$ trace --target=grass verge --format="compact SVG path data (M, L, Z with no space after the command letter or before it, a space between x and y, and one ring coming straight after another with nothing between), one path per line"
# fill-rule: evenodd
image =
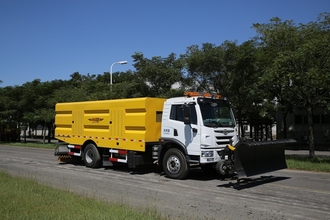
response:
M326 172L330 172L330 157L316 157L315 159L311 160L307 157L309 156L287 155L286 158L287 165L289 169L302 170L309 171Z
M0 219L5 220L13 219L18 220L22 219L26 220L33 219L112 219L130 219L134 220L141 219L157 220L162 218L153 210L135 210L123 204L111 204L100 201L96 199L89 198L68 192L63 190L55 189L49 186L42 185L32 180L19 177L14 177L4 172L0 172Z
M55 149L55 147L59 144L50 143L42 144L44 143L38 142L6 142L0 141L0 145L12 146L27 147L40 148L51 149Z

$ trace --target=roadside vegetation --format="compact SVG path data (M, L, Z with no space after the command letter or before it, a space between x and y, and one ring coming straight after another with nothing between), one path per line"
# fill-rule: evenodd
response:
M0 145L12 146L25 147L39 148L50 149L56 149L54 148L58 145L57 144L49 143L45 144L33 142L1 142L0 140Z
M22 219L26 220L31 219L130 219L134 220L147 219L152 220L163 219L152 209L134 209L124 204L119 203L113 204L108 203L95 199L82 196L62 190L56 189L49 186L41 185L35 181L19 177L14 177L4 172L0 172L0 219L5 220L13 219L18 220Z
M286 158L288 169L303 170L307 171L326 172L330 172L330 157L316 157L310 160L308 156L296 155L287 155Z

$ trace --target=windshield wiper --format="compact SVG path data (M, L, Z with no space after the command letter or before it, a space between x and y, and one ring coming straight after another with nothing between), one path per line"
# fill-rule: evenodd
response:
M224 126L220 123L215 121L207 121L209 122L204 122L204 125L208 127L212 127L217 128L218 127L222 127Z

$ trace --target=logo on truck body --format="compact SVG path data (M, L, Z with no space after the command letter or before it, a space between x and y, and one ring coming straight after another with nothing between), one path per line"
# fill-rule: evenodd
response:
M93 123L100 123L98 122L103 121L103 118L89 118L90 119L87 119Z

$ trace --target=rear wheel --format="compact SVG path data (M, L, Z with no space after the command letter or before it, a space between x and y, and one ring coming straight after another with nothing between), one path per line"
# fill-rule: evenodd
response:
M85 147L84 152L84 162L87 167L94 168L100 167L101 162L101 158L99 153L95 145L93 144L89 144Z
M166 175L171 178L176 179L183 179L188 175L189 171L189 166L183 153L179 150L175 148L171 148L165 153L163 161L163 168Z

